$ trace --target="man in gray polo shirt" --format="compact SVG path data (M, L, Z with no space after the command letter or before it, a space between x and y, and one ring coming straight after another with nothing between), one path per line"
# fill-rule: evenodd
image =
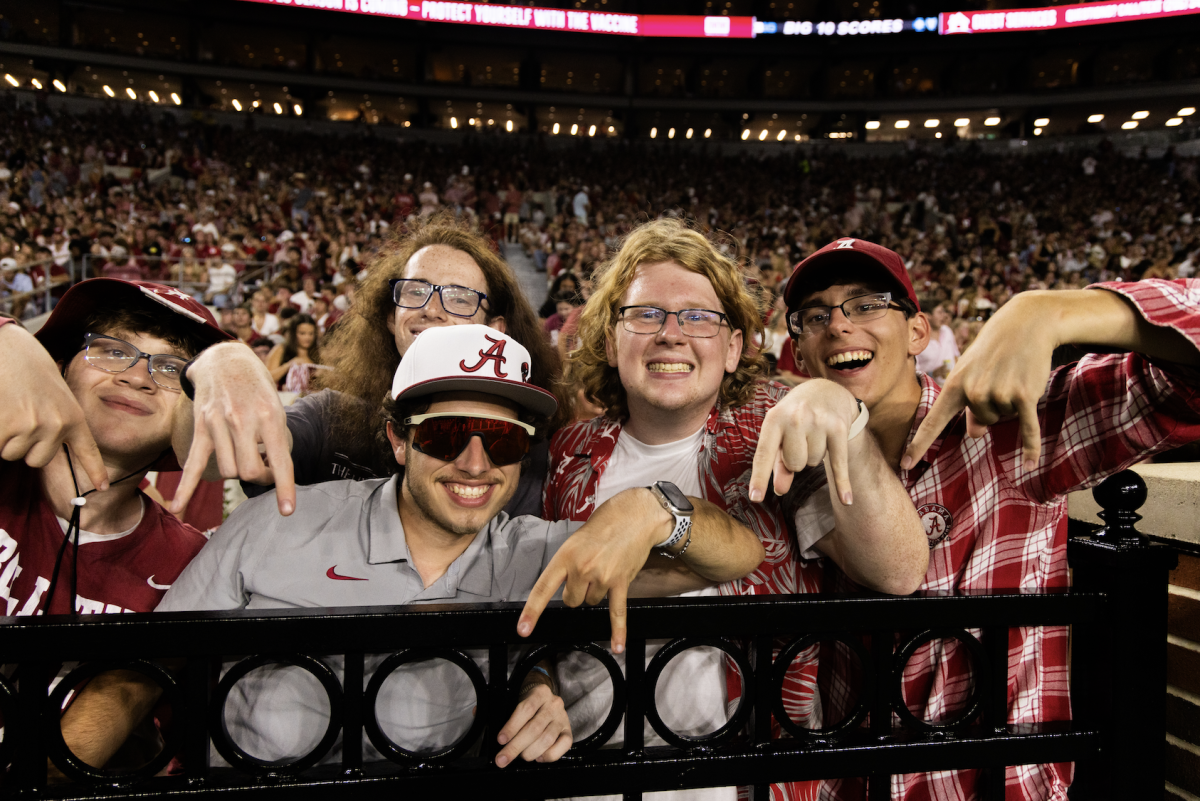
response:
M629 489L598 509L586 524L511 517L500 511L516 489L531 437L542 433L556 406L553 396L528 382L529 352L509 336L478 324L427 329L418 337L400 365L383 412L388 446L404 478L332 482L298 488L297 514L282 518L269 494L245 503L219 530L167 593L158 611L351 606L421 603L476 603L524 600L552 559L556 574L567 576L562 598L572 606L609 597L616 643L623 641L626 595L665 595L739 577L756 568L764 556L757 536L710 504L691 498L697 525L691 527L686 503L667 487ZM240 680L226 705L226 720L233 740L254 756L275 761L305 754L325 729L324 694L310 685L313 680L293 667L267 666ZM402 676L385 681L376 710L383 731L406 749L421 750L448 745L470 726L475 702L471 684L459 669L438 661L407 665ZM495 760L501 768L516 758L549 761L559 758L572 743L569 720L548 676L534 671L521 691L521 702L497 738L504 747ZM621 523L631 512L652 524L634 533ZM533 612L522 617L521 632L526 635L537 619ZM368 675L387 656L368 658ZM380 757L366 742L367 759Z

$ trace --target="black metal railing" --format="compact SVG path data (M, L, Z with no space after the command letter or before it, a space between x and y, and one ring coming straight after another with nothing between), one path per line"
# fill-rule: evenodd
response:
M1125 473L1097 489L1109 526L1071 540L1075 589L1049 593L925 594L905 598L826 595L652 600L630 604L630 636L624 673L595 645L610 635L606 608L549 608L529 642L514 635L521 604L473 605L0 619L0 663L18 664L19 681L0 681L0 704L6 727L0 760L9 767L1 792L8 797L66 798L210 795L300 799L337 791L340 797L482 793L505 799L645 791L748 784L764 799L770 783L867 775L871 801L888 798L891 774L969 768L982 770L982 798L1003 800L1005 765L1074 761L1080 766L1073 798L1152 798L1163 792L1166 572L1175 562L1173 551L1139 540L1129 517L1140 503ZM585 650L607 665L613 683L614 707L599 731L557 762L494 768L495 736L515 704L523 678L539 659L564 650ZM65 751L58 722L64 694L88 675L121 667L141 672L162 685L174 715L166 750L140 770L120 775L90 768ZM227 693L240 676L271 661L297 665L315 675L329 697L330 722L317 748L288 765L262 763L230 741L221 722ZM459 742L437 754L411 753L385 737L373 709L386 672L412 660L449 659L466 671L476 690L475 724ZM1017 727L1007 725L1008 633L1013 626L1073 625L1074 721ZM655 708L655 684L663 666L679 650L703 645L721 648L742 675L742 698L729 723L710 737L683 738L668 730ZM790 719L781 701L781 677L795 655L817 642L841 644L856 657L857 699L841 719L811 730ZM914 718L901 695L901 678L907 658L923 643L940 638L957 639L972 660L973 692L954 720L931 723ZM55 671L63 661L83 662L80 671L49 690ZM624 744L618 749L600 749L624 714ZM645 747L642 722L646 718L669 745ZM47 785L48 756L74 783ZM673 640L643 668L646 640ZM367 654L392 654L366 683ZM184 766L182 775L154 777L178 753ZM317 764L341 734L341 756L337 764ZM469 647L487 649L486 674L463 651ZM312 653L344 658L342 679ZM183 670L171 675L151 660L185 659ZM364 735L386 760L364 763ZM233 767L210 766L210 743ZM217 682L223 660L248 654ZM772 738L773 715L792 736ZM773 661L779 636L788 644ZM524 656L510 672L510 654Z

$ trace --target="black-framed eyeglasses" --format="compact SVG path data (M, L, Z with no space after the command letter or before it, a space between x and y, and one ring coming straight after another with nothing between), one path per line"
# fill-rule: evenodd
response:
M487 298L485 293L467 287L455 285L434 285L421 279L392 279L390 283L394 304L399 307L415 309L424 307L436 291L445 312L454 316L465 317L473 317Z
M147 359L149 373L155 384L167 390L181 391L180 378L189 360L178 356L167 354L147 354L128 342L111 336L87 332L84 337L83 348L85 361L90 365L106 372L117 374L124 372L136 364L143 358Z
M627 306L618 308L618 313L622 319L625 330L638 334L656 334L664 328L668 316L675 315L681 331L688 336L698 338L710 338L718 334L722 326L727 320L727 314L705 309L682 309L674 312L651 306Z
M790 336L797 338L825 330L831 322L833 309L840 309L845 317L851 322L856 324L880 318L890 309L903 310L900 305L892 302L892 294L887 292L862 295L851 298L838 305L814 305L788 313L786 320Z

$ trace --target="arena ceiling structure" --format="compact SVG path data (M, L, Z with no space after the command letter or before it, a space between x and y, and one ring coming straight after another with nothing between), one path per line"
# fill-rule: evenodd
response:
M1035 137L1156 132L1191 139L1200 125L1200 0L1140 0L1033 7L1008 0L539 0L535 6L419 0L5 0L0 3L0 75L8 88L59 97L146 104L219 114L387 126L426 132L492 131L499 135L539 132L548 136L783 144L934 140L1029 140Z

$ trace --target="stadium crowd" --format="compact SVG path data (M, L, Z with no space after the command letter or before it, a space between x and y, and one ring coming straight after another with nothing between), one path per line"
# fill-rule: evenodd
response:
M1193 275L1200 248L1193 217L1200 194L1194 158L1126 158L1110 150L1000 158L965 149L851 160L832 150L759 157L619 143L551 150L544 142L477 136L452 147L383 138L264 134L113 111L79 117L5 107L0 115L0 257L15 318L38 312L39 287L53 309L34 339L12 318L0 318L0 364L13 379L0 386L0 549L8 614L527 601L516 631L529 637L547 601L609 603L614 655L624 651L626 596L1043 589L1067 586L1065 496L1139 460L1200 437L1200 314ZM558 758L607 704L587 668L566 658L531 669L499 741L496 764ZM157 684L117 675L83 689L62 715L65 739L90 764L112 763L158 701ZM1010 630L1008 723L1019 725L1069 719L1067 629L1052 626ZM268 759L286 759L313 720L283 668L247 688L226 714ZM693 736L721 726L736 687L720 653L694 649L662 675L663 704ZM784 707L794 720L821 726L845 711L848 674L838 654L814 646L783 672ZM180 471L175 516L201 480L241 479L251 498L207 539L137 489L151 471ZM969 695L965 651L952 643L921 646L903 680L917 716L950 715ZM471 721L469 692L433 671L429 706L393 694L383 714L419 731L413 748L432 748L449 723ZM974 797L977 770L894 776L893 798ZM1007 798L1066 798L1071 765L1009 767ZM548 303L535 312L500 253L506 238L547 274ZM862 779L777 784L778 799L865 799ZM1053 364L1061 343L1124 352ZM736 787L674 796L734 800ZM280 383L306 396L283 410Z

